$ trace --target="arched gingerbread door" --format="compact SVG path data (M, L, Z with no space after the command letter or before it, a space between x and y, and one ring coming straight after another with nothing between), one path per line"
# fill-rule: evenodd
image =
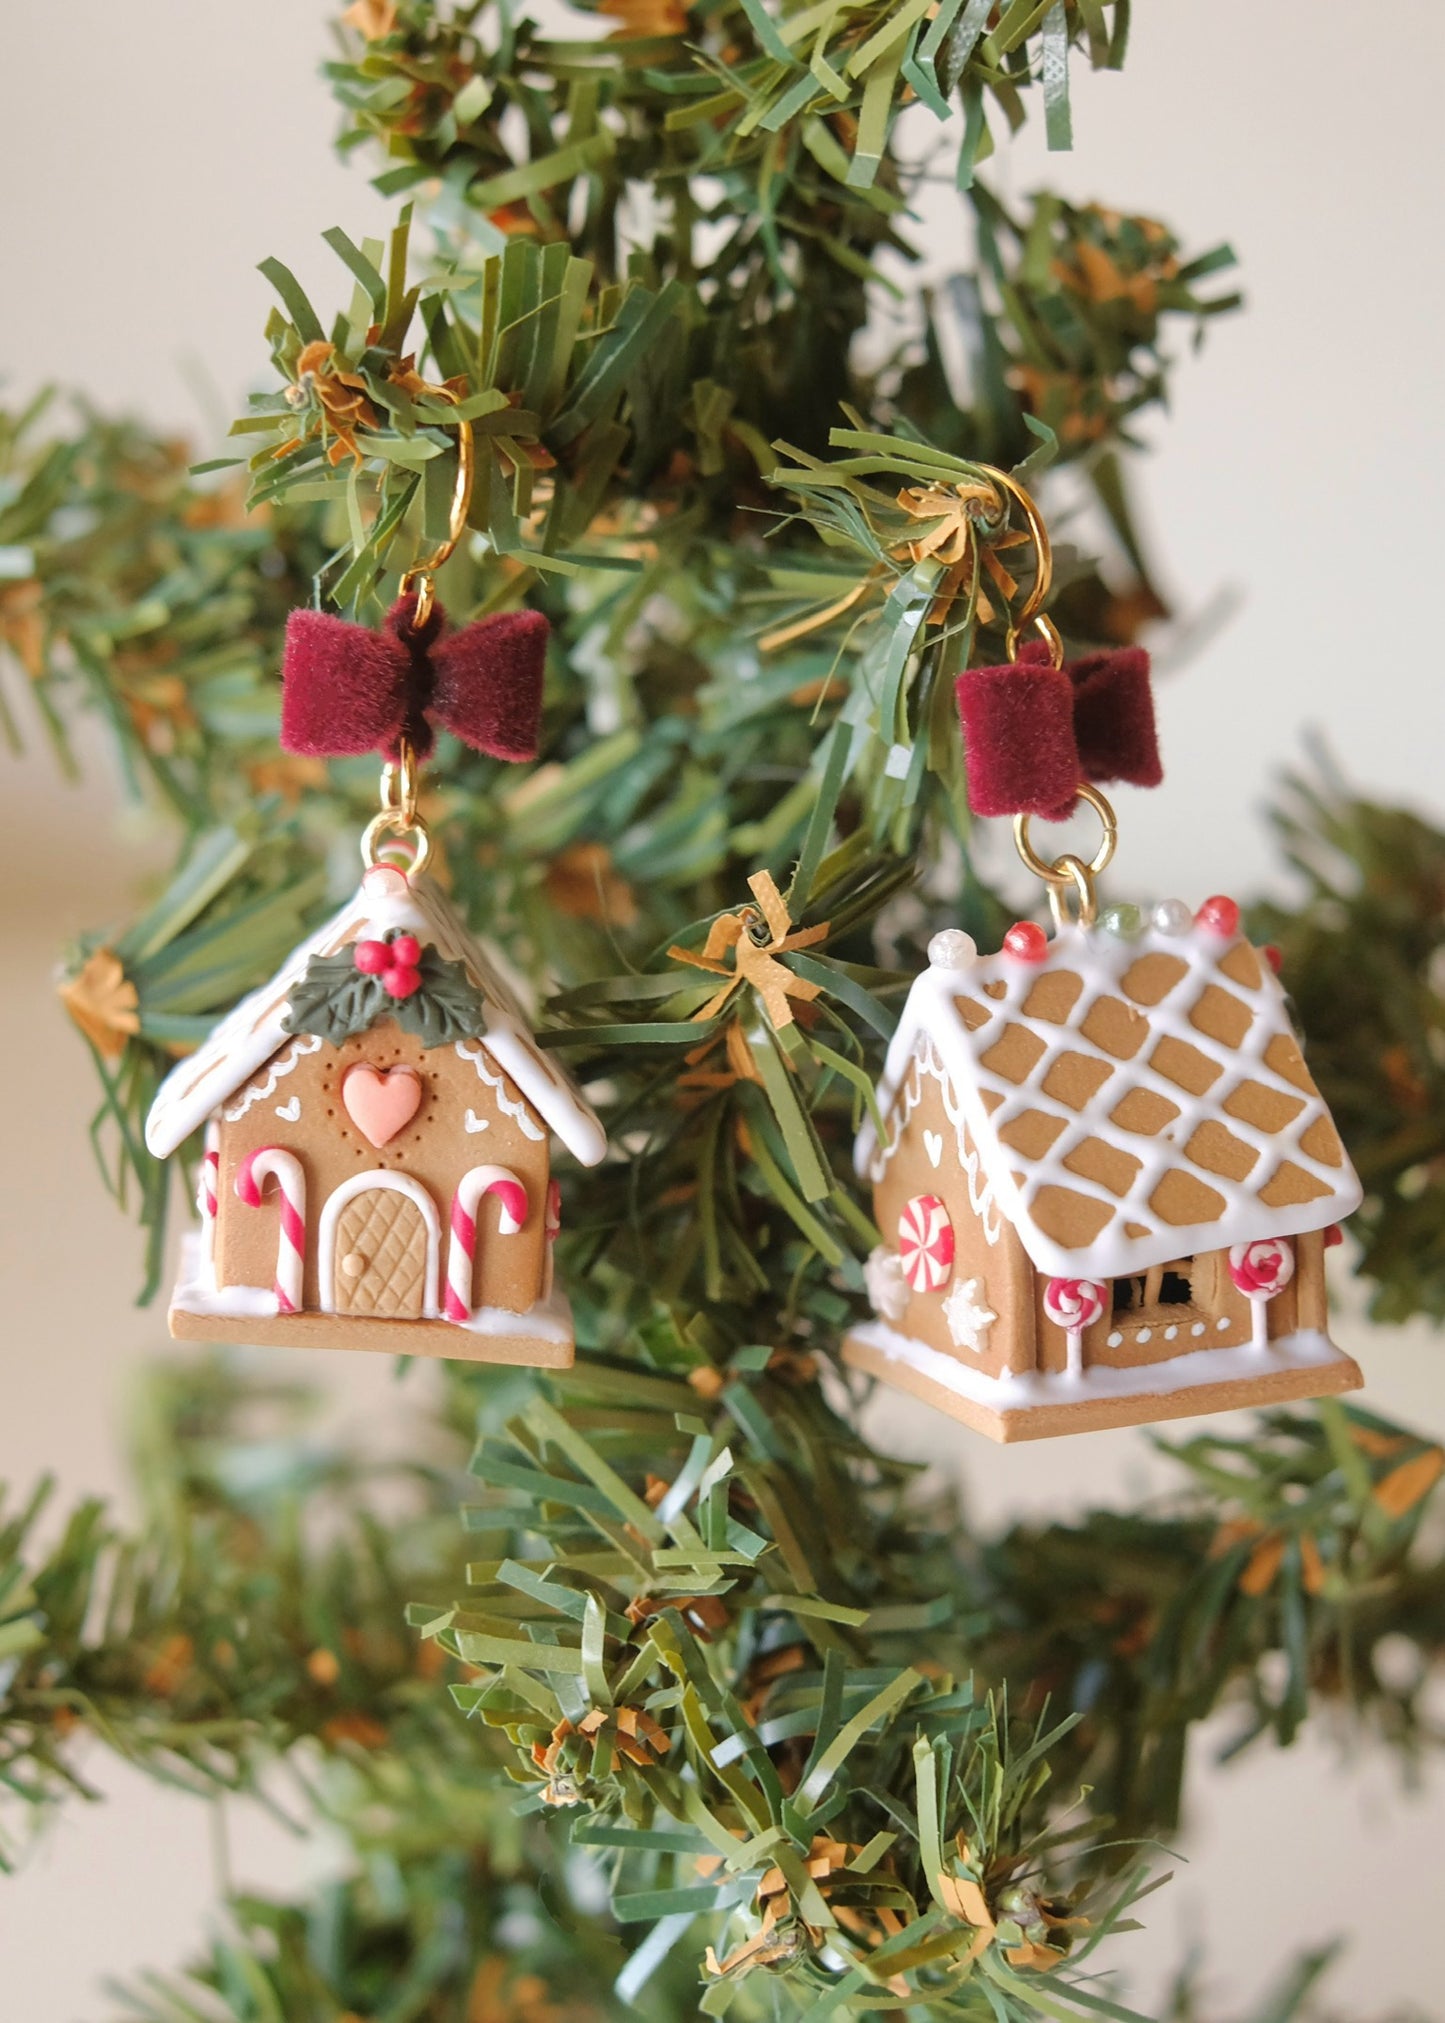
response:
M439 1226L434 1205L419 1184L387 1171L351 1177L328 1201L320 1260L323 1301L336 1314L365 1318L415 1320L434 1312Z

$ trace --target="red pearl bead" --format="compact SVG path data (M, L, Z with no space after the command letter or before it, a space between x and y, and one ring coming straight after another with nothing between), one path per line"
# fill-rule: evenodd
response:
M1281 972L1283 964L1282 950L1275 944L1265 944L1261 950L1271 969L1277 974Z
M1196 924L1222 937L1232 937L1238 933L1240 910L1236 901L1224 895L1214 895L1204 901L1196 913Z
M412 934L403 934L397 936L390 944L391 958L392 964L414 968L419 964L422 951L420 941Z
M387 969L382 978L383 987L393 999L407 999L420 988L421 980L419 969L408 965L396 965Z
M1048 940L1042 928L1034 922L1017 922L1006 933L1003 940L1003 950L1016 959L1031 964L1042 962L1046 957L1048 950Z
M360 941L355 945L354 960L356 968L363 974L378 975L388 969L394 960L389 945L381 940L369 939Z

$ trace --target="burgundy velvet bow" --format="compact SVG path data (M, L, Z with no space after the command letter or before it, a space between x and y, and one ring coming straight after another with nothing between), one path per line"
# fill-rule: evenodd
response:
M1065 820L1073 810L1081 783L1125 782L1150 787L1162 781L1147 652L1136 647L1097 652L1055 670L1044 641L1030 641L1013 664L968 670L956 678L956 689L964 739L969 802L974 813L985 816L1027 813L1048 820Z
M442 639L445 612L435 603L424 626L413 626L416 597L408 593L395 603L379 631L310 609L293 611L288 621L284 654L281 743L286 752L321 757L355 756L375 750L394 761L404 738L422 760L433 750L435 725L446 729L473 748L504 760L525 761L536 756L548 625L544 615L531 611L505 612L480 620Z

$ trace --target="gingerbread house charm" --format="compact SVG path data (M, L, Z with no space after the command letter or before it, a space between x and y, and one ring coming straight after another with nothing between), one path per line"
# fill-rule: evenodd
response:
M885 1243L868 1260L867 1283L876 1318L846 1337L844 1359L1004 1442L1348 1391L1361 1384L1359 1368L1328 1339L1323 1252L1362 1192L1290 1026L1285 999L1268 960L1237 933L1237 908L1222 900L1191 913L1167 901L1131 939L1096 927L1066 926L1050 942L1034 927L1013 930L1001 954L979 959L968 936L952 930L934 938L930 968L912 986L878 1092L884 1135L865 1125L855 1151Z
M427 881L385 863L368 870L356 898L293 955L274 980L236 1006L201 1049L167 1076L148 1118L147 1145L166 1158L204 1126L199 1229L187 1236L168 1320L174 1336L359 1349L562 1367L574 1358L571 1311L551 1272L560 1196L549 1166L552 1134L583 1164L596 1165L608 1150L599 1121L554 1061L537 1048L513 995L445 897Z

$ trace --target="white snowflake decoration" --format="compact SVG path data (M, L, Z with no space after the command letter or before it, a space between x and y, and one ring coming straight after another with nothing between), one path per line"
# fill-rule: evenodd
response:
M879 1245L870 1253L864 1268L866 1290L874 1311L888 1321L900 1319L909 1304L910 1290L903 1274L901 1259L896 1251Z
M943 1303L942 1309L952 1340L958 1345L979 1354L986 1352L990 1327L999 1317L984 1304L982 1281L977 1277L957 1281Z

